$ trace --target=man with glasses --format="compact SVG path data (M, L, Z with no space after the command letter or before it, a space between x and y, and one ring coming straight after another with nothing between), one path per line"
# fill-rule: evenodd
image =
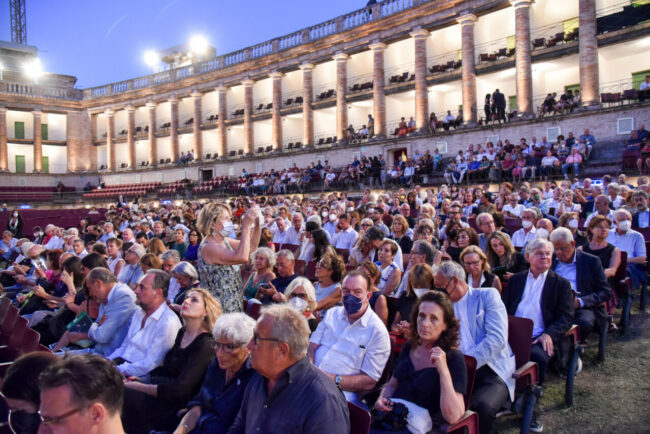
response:
M633 193L632 197L636 210L633 216L632 221L632 228L646 228L650 227L650 213L648 209L648 197L647 193L641 190L638 190Z
M123 382L122 377L109 361L98 355L83 354L67 356L45 370L40 377L41 402L40 409L41 424L38 432L47 434L94 433L124 434L120 415L123 403Z
M117 277L118 281L127 285L133 289L136 287L138 281L142 275L142 270L139 264L140 259L145 255L146 251L144 247L138 244L133 244L125 254L125 263L121 268Z
M391 347L388 332L382 321L368 305L372 294L369 290L370 286L368 277L360 271L356 270L351 272L344 278L342 290L343 306L335 307L328 310L315 332L311 335L309 347L309 356L313 363L329 376L344 393L349 401L361 406L366 406L356 397L356 392L370 391L375 387L381 376L389 357Z
M432 244L424 240L418 240L414 242L409 258L408 266L403 276L400 284L396 289L391 296L397 298L399 298L407 289L408 278L411 268L417 264L421 264L425 263L431 266L433 265L437 250Z
M264 310L257 322L253 338L248 345L251 355L250 364L260 375L252 378L244 393L242 405L229 433L249 433L259 431L270 433L309 432L323 432L339 434L346 434L350 433L349 414L344 397L332 381L306 358L310 331L307 321L302 314L293 308L285 305L274 305Z

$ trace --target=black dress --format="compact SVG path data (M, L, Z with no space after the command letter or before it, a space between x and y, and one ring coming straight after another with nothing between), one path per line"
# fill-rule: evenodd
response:
M399 297L398 303L398 311L400 315L402 321L409 321L411 317L411 313L413 309L418 300L417 295L413 294L409 296L406 291Z
M510 273L515 274L522 271L528 270L529 265L524 255L520 252L515 251L513 255L513 261L511 266L507 267L506 271Z
M592 250L587 244L583 248L583 252L591 254L600 258L603 268L604 269L609 268L612 254L616 247L609 243L607 243L606 247L596 250Z
M125 429L129 434L136 433L148 433L152 430L173 430L178 422L177 411L184 407L188 401L198 393L205 376L208 367L214 358L213 339L211 333L203 333L199 335L185 348L181 348L181 341L185 331L184 327L179 330L174 345L167 353L162 365L150 372L150 384L158 385L157 397L152 396L129 388L124 388L124 402L122 419Z
M393 239L398 243L401 249L403 254L410 254L412 248L413 242L413 240L409 237L405 235L400 238L390 237Z

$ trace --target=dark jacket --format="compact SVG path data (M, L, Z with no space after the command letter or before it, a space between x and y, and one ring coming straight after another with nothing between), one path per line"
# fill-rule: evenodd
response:
M605 275L600 258L585 252L576 249L576 284L577 296L581 299L584 304L583 308L598 308L601 303L608 301L611 297L611 287ZM555 270L559 260L555 256L554 258L551 269Z

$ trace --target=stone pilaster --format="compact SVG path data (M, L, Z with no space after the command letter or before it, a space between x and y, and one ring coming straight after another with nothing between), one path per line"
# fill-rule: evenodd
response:
M156 130L157 115L156 110L157 105L154 102L150 101L146 104L148 111L148 125L149 157L150 167L156 167L158 164L158 155L157 138L155 134Z
M418 28L410 34L414 41L415 59L415 113L416 127L418 131L423 131L427 130L428 122L428 90L426 78L427 72L427 68L426 47L427 39L430 33L424 29Z
M116 167L116 153L114 140L115 138L115 132L114 111L108 108L105 112L107 125L107 135L106 139L107 149L107 171L114 171Z
M338 53L333 57L336 62L336 117L337 121L336 126L336 135L338 140L343 141L347 139L348 114L346 97L347 89L347 62L349 55L342 53Z
M373 51L373 106L375 129L375 136L380 137L386 137L386 111L384 87L385 87L384 56L384 51L387 45L380 42L375 42L368 47Z
M194 117L193 126L193 133L194 155L195 160L200 161L203 159L203 145L201 128L202 118L202 95L199 91L195 91L190 95L193 99L193 113Z
M131 170L137 169L136 151L135 140L135 108L130 105L126 107L127 115L127 139L129 158L129 166Z
M42 112L37 110L32 112L33 116L33 152L34 168L34 172L38 173L42 172L42 133L41 128Z
M254 130L252 118L253 110L253 90L254 80L247 79L242 81L244 88L244 154L253 154L254 150Z
M515 9L515 56L516 76L517 108L518 114L531 117L534 113L533 101L531 53L530 16L530 7L533 0L509 0Z
M4 107L0 107L0 172L8 171L8 156L7 133L7 128L6 115L8 110Z
M283 74L279 72L272 72L270 75L272 81L272 146L274 151L282 150L283 146L283 136L281 112L282 104L282 80Z
M217 138L218 148L218 153L220 158L224 158L228 157L228 145L226 125L225 123L227 115L227 88L223 87L218 87L216 90L218 94L218 134Z
M580 85L581 101L584 106L593 106L600 104L599 81L599 72L598 49L596 15L596 4L595 0L579 0L579 51Z
M306 146L311 146L314 142L314 126L312 105L313 99L313 73L314 65L309 63L300 65L300 67L303 72L303 144Z
M170 140L172 155L171 162L176 162L180 157L180 151L178 130L179 124L179 106L178 108L179 100L173 97L169 99L170 105L171 117L170 136Z
M472 14L467 14L458 18L457 20L461 27L462 41L462 49L461 53L462 61L462 90L463 112L463 122L470 124L474 124L477 119L477 105L476 82L474 42L474 24L478 18Z
M92 133L92 119L96 119L96 115L90 115L87 110L75 111L71 110L66 112L66 139L67 161L67 171L73 173L88 172L97 170L97 149L93 144L94 141Z

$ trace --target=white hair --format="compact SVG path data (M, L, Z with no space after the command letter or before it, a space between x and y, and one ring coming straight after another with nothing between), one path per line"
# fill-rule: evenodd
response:
M548 247L553 254L554 248L553 244L549 241L545 239L541 238L535 238L527 243L525 251L527 255L531 254L535 251L542 248Z
M269 268L274 268L276 261L276 256L275 252L271 249L267 247L260 247L251 254L252 262L258 255L262 255L266 258Z
M564 227L559 227L551 232L550 237L550 241L553 243L560 242L572 243L574 240L573 236L570 230Z
M288 300L296 288L301 287L303 288L308 298L307 302L313 310L316 306L316 300L315 289L311 281L305 277L300 276L291 281L291 282L285 290L284 294L287 299Z
M466 275L465 271L461 265L454 261L442 261L439 265L434 268L434 274L440 273L448 279L450 279L455 276L459 280L464 282L466 279Z
M247 345L253 338L256 321L244 313L237 312L235 313L227 313L223 314L215 321L212 332L213 336L215 340L222 339L226 339L231 343L243 347Z
M319 215L310 215L312 216L308 217L306 221L307 223L312 222L317 223L319 227L322 227L322 221Z

